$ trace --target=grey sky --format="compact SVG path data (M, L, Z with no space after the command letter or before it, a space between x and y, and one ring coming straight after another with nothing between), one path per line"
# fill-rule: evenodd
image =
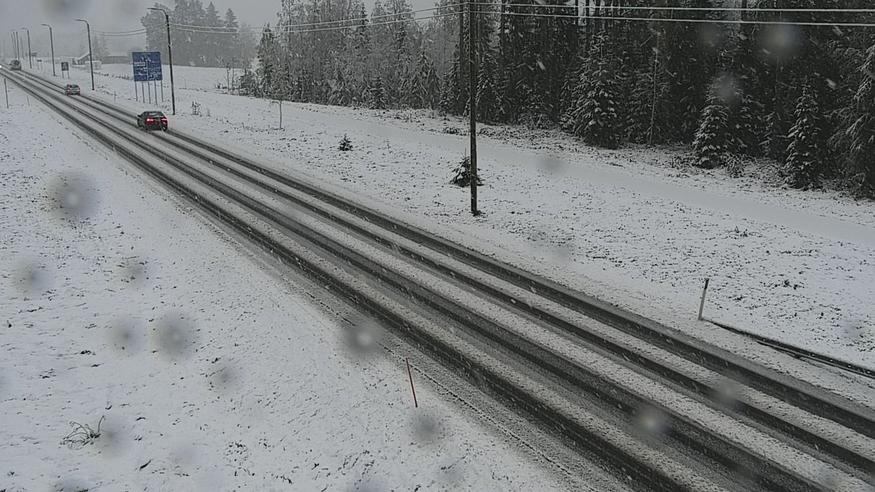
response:
M139 20L148 6L152 6L155 0L0 0L0 51L11 53L11 30L26 27L30 29L33 50L42 52L48 49L48 31L41 23L52 24L55 34L55 47L57 53L77 52L85 38L82 34L85 26L72 20L78 17L88 19L94 30L119 31L141 28ZM281 0L211 0L222 15L229 8L234 10L241 22L256 26L273 21ZM144 43L144 37L136 38L126 38L122 44L133 45ZM175 4L175 0L165 0L161 2L171 6ZM26 34L21 32L22 39L26 42ZM204 0L204 5L208 4L210 0Z
M0 56L12 56L10 31L26 27L31 31L32 50L47 55L49 46L47 30L41 23L52 24L55 35L55 48L58 55L81 54L85 41L84 26L72 19L85 18L90 22L93 30L122 31L141 28L139 20L145 13L147 7L153 5L156 0L0 0ZM212 0L221 15L229 8L233 9L240 21L256 27L274 21L280 5L280 0ZM110 52L124 52L132 48L141 48L145 42L144 36L119 38L108 38ZM434 6L435 0L410 0L410 4L415 8ZM375 0L364 0L368 9L372 8ZM175 5L175 0L164 0L160 2L170 6ZM25 33L21 32L22 39L26 45ZM206 6L211 0L202 0Z

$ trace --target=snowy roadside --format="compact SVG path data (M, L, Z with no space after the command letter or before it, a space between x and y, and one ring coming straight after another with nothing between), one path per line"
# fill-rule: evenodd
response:
M767 336L875 368L875 281L875 205L828 193L804 193L755 185L749 180L731 180L718 173L699 173L688 177L689 170L671 168L672 152L629 149L613 152L589 149L556 134L493 130L497 138L482 137L481 166L486 183L480 195L485 218L473 219L465 212L466 192L448 185L450 170L465 152L465 137L443 133L443 127L461 124L413 114L406 122L402 114L284 103L284 130L276 130L277 107L267 101L207 92L180 90L177 99L179 114L171 125L190 130L343 189L365 201L433 231L632 310L706 336L694 319L703 278L712 278L706 316ZM126 81L102 76L103 93L117 93L120 102L134 109L142 105L122 98L132 95ZM337 152L337 142L347 133L355 146L352 152ZM191 115L191 102L200 103L201 116Z
M106 150L96 147L33 101L26 107L22 93L12 93L13 107L0 121L0 222L3 282L0 383L0 488L8 491L88 488L114 490L301 490L428 489L507 490L562 489L564 484L551 469L541 467L504 435L481 425L425 384L419 386L420 414L412 411L405 373L386 357L350 357L339 336L341 329L301 285L277 280L231 239ZM102 431L99 438L76 433L63 445L73 421Z

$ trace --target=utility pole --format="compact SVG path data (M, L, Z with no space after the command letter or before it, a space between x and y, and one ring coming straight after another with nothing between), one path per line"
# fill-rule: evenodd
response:
M23 27L20 29L26 31L27 35L27 47L28 51L27 53L29 65L30 70L31 69L33 68L32 63L32 56L31 43L30 38L29 29L25 27Z
M146 10L154 10L162 12L165 16L167 37L167 42L169 62L171 90L172 114L176 115L174 80L173 70L172 49L169 15L167 11L163 9L155 7L150 7Z
M480 215L477 204L477 187L478 183L477 164L476 127L476 121L477 107L476 102L477 74L477 55L476 51L477 33L477 24L475 21L474 0L468 0L469 20L468 32L469 36L469 87L470 145L470 166L469 170L471 183L471 213L475 216Z
M56 76L55 65L55 58L53 42L53 34L52 27L48 24L43 23L42 25L48 28L50 37L51 54L52 64L52 68L53 76Z
M90 30L90 25L87 20L81 19L75 19L78 21L85 23L87 28L88 43L89 51L89 61L91 77L92 87L92 91L96 91L94 78L93 59L92 46Z
M463 63L464 57L464 46L465 48L464 35L465 23L464 19L465 13L464 14L465 8L463 5L464 0L460 0L458 6L459 20L458 18L459 39L458 44L459 58L458 77L457 84L459 88L460 94L465 82L464 77L464 73L465 63ZM459 108L460 112L463 112L464 108Z

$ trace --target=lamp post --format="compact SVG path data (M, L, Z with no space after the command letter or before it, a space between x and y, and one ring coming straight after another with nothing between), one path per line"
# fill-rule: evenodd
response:
M19 34L17 30L13 30L12 33L13 43L13 47L15 54L15 59L21 60L20 51L21 51L20 47L20 43Z
M90 25L87 20L81 19L74 19L77 21L82 22L86 24L88 41L89 53L89 61L91 78L92 86L92 91L96 90L95 87L94 76L92 47L90 29Z
M27 56L28 56L29 68L31 69L33 68L32 63L32 53L31 46L29 29L25 27L20 28L25 31L26 31L27 35L27 45L28 49Z
M55 65L55 59L53 43L53 33L52 28L49 24L43 23L42 25L48 28L50 37L51 56L52 60L52 66L53 76L56 76Z
M173 72L172 49L169 15L167 11L163 9L155 7L149 7L148 10L153 10L162 12L165 16L167 37L167 43L170 73L171 96L172 108L172 114L176 115L175 102L174 79Z

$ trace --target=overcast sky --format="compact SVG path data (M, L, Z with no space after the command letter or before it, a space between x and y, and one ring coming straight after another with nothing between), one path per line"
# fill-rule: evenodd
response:
M81 33L85 26L72 20L78 18L86 18L95 30L120 31L141 28L139 20L145 13L146 7L153 5L155 0L0 0L0 50L11 53L11 30L26 27L31 30L31 40L34 52L48 49L48 40L47 29L39 24L50 23L55 31L55 48L58 53L71 50L78 51L79 45L75 35ZM211 0L222 15L229 8L233 9L240 21L255 26L274 21L276 12L279 10L280 0ZM142 39L132 38L127 42L144 44L144 36ZM175 5L175 0L165 0L161 3L171 6ZM210 0L204 0L203 4L208 5ZM85 36L79 36L84 43Z

